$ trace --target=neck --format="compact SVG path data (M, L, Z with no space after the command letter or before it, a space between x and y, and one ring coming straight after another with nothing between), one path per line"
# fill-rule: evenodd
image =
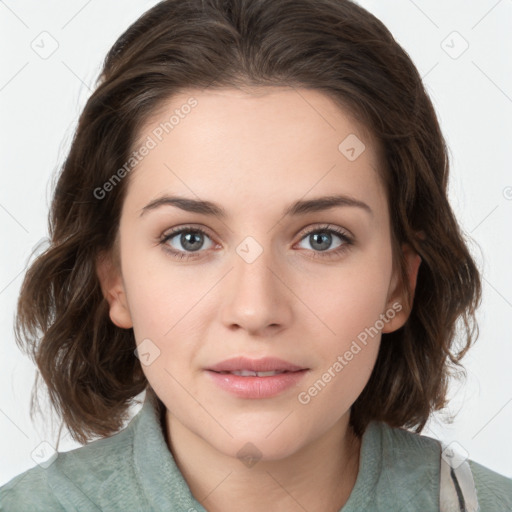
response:
M226 455L189 430L167 411L165 415L167 443L180 470L194 497L209 512L227 512L243 510L250 512L272 511L287 512L338 512L346 502L354 486L358 474L361 441L348 425L348 418L343 418L318 439L287 457L275 460L242 460Z

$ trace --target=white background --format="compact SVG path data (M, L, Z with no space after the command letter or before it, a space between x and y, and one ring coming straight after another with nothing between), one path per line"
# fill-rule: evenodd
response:
M464 230L476 243L471 247L484 272L484 299L479 315L481 334L478 342L464 361L469 376L465 384L452 385L451 413L458 413L453 425L442 423L443 415L436 415L423 433L450 442L457 440L456 450L466 451L471 459L512 478L512 444L510 440L512 420L512 341L508 322L512 316L511 236L512 232L512 73L510 56L512 52L512 0L452 1L401 0L383 1L365 0L359 3L383 21L416 64L434 103L449 146L452 165L449 197ZM39 416L33 425L29 416L30 394L35 374L34 364L18 350L13 337L13 321L17 295L30 254L35 244L47 235L47 217L53 179L67 152L79 113L92 90L104 56L116 39L138 16L157 2L153 0L111 0L25 1L0 0L1 65L0 70L0 146L1 150L0 225L1 247L0 288L1 339L0 350L0 485L35 464L31 454L43 440L55 446L55 436ZM45 37L45 48L51 48L53 37L59 48L45 60L30 47L41 43ZM59 448L63 451L79 446L65 437Z

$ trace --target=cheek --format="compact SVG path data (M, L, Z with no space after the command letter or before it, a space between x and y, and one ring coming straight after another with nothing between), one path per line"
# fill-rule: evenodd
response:
M298 392L297 401L311 424L309 428L314 428L315 418L322 417L325 424L334 423L342 413L349 410L368 382L376 361L380 345L382 325L381 315L385 313L390 271L384 266L377 265L371 268L367 264L365 272L340 273L339 278L331 280L324 294L317 294L314 304L322 314L323 327L317 331L312 347L315 351L319 365L309 379Z
M146 377L159 396L180 396L180 386L176 383L190 379L186 369L192 367L206 328L214 310L206 296L217 278L210 274L201 279L193 266L181 267L169 262L161 249L143 250L133 244L127 244L124 248L122 267L135 339L141 353L149 353L149 360L145 361L141 358L142 368ZM189 382L187 386L192 389L194 384Z
M200 287L190 270L180 269L167 261L161 247L145 249L139 245L127 242L123 248L122 268L130 312L134 326L133 327L137 341L147 337L153 337L157 340L163 340L169 332L187 313L193 303L198 301L201 295Z
M324 339L331 332L334 344L341 348L355 338L366 329L375 325L385 311L388 297L392 263L391 250L375 251L373 253L380 253L380 257L372 257L372 253L359 257L355 254L349 263L340 266L339 270L331 271L322 278L316 280L318 286L313 287L310 283L308 296L315 311L324 324Z
M336 272L331 272L328 279L317 280L318 284L323 283L323 287L310 287L311 309L315 309L322 322L314 336L318 341L314 343L314 348L319 357L320 366L308 386L315 386L310 392L324 395L319 399L315 399L317 406L322 402L332 400L342 408L350 406L360 393L371 375L378 353L383 325L381 316L386 314L388 292L392 269L391 249L384 244L358 257L354 255L350 265L343 266ZM306 389L306 400L312 397Z

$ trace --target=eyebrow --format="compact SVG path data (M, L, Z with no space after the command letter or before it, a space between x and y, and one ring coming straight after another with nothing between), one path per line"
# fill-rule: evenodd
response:
M330 195L307 200L299 200L286 207L283 213L283 217L304 215L309 213L322 211L337 207L354 207L362 209L371 215L373 215L371 208L365 203L361 201L345 195ZM169 196L165 195L152 201L141 209L140 218L147 212L158 208L164 205L177 207L185 211L225 219L228 217L226 210L222 207L210 201L174 196Z

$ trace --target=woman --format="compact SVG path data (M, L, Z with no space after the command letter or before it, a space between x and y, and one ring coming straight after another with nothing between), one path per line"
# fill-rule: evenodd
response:
M431 414L445 405L450 372L470 347L474 337L474 313L480 299L480 278L447 200L448 158L436 115L415 66L381 22L357 5L345 0L191 0L166 0L153 7L120 37L107 56L98 85L82 113L72 146L59 178L51 209L51 245L28 270L20 296L17 323L19 344L33 354L54 405L77 442L101 438L20 475L0 489L3 509L60 510L309 510L512 510L512 481L472 461L463 460L431 438L419 435ZM144 407L121 433L129 404L146 390ZM465 326L466 344L458 353L452 344L457 321Z

